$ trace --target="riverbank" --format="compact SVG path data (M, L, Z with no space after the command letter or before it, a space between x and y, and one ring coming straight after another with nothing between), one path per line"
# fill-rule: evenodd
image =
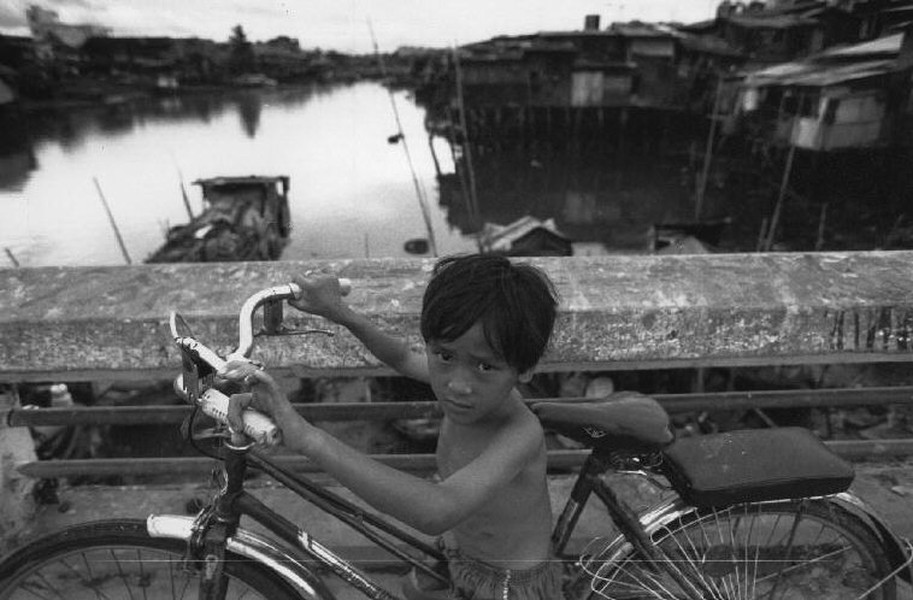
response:
M319 85L347 84L371 79L354 74L329 77L316 77L311 79L265 86L246 86L229 83L221 84L193 84L164 88L156 87L152 81L129 83L110 78L90 77L82 77L65 80L58 85L49 98L33 98L21 97L15 105L17 110L27 113L76 110L117 106L145 100L161 98L176 98L228 93L261 88L274 88L280 90L290 90L303 89Z

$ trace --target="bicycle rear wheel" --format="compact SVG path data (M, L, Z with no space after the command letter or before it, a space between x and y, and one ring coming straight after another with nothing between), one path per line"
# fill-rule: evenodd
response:
M144 520L118 520L92 523L76 526L37 540L15 552L0 562L0 600L48 598L73 600L115 598L159 600L182 598L197 599L198 571L183 571L181 563L187 546L180 540L153 538L147 534ZM226 599L299 599L294 590L272 571L248 559L226 552L225 571L229 579Z
M606 560L608 556L591 555L582 561L591 578L592 597L670 599L694 598L795 600L802 599L854 600L858 598L894 600L897 588L884 547L866 523L826 498L762 503L749 503L714 509L697 509L650 533L666 564L682 576L674 577L664 570L654 568L634 552L612 548L612 556L627 555L620 561Z

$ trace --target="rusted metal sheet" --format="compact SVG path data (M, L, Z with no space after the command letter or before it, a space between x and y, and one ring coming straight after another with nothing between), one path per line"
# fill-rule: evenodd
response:
M541 366L545 370L599 370L720 365L901 361L910 360L913 322L913 252L864 252L854 253L578 257L523 259L542 267L555 281L563 302L551 349ZM330 267L355 283L349 302L384 328L410 336L417 344L421 297L434 261L429 259L373 259L369 260L153 265L123 267L0 269L0 379L9 381L48 378L72 380L162 374L177 370L178 358L167 333L169 311L180 310L194 327L198 338L225 352L231 350L236 339L238 309L246 296L264 287L284 283L303 270ZM299 375L374 373L384 371L355 338L322 319L287 310L290 326L327 328L339 334L261 340L255 355L271 368L285 369Z

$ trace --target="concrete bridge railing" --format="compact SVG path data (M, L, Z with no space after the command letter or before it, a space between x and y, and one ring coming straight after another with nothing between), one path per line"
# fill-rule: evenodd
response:
M596 371L723 366L900 362L913 361L913 252L867 252L857 253L626 256L528 259L553 277L563 302L551 349L540 368L545 371ZM179 358L168 337L169 311L180 311L192 325L198 338L226 352L233 349L237 334L237 311L245 298L259 289L289 281L295 273L328 266L355 284L349 302L384 328L410 335L417 344L421 299L433 259L378 259L366 260L126 266L122 267L0 269L0 382L130 380L169 378L179 371ZM321 319L286 310L289 326L331 328L339 335L260 339L255 354L271 369L298 377L357 376L389 373L352 336ZM29 458L23 455L23 428L8 427L5 417L0 424L0 465L5 493L0 513L0 535L17 520L29 486L15 466ZM7 395L0 411L11 406L13 396Z
M913 359L913 252L869 252L858 253L631 256L529 259L553 277L563 301L551 351L541 366L543 370L600 370L727 365L908 361ZM258 289L285 282L302 270L329 266L354 282L350 303L384 327L417 337L421 297L434 261L419 259L379 259L369 260L128 266L124 267L0 269L0 381L91 380L172 374L179 360L169 338L167 321L171 309L183 313L201 339L229 350L236 340L238 310L243 299ZM343 330L338 336L289 337L262 341L257 352L265 364L306 376L327 374L372 374L384 370ZM326 321L290 310L287 315L294 326L326 326Z

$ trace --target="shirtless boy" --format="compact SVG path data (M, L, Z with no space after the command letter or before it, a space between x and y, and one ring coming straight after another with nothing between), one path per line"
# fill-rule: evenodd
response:
M383 332L343 302L337 278L327 275L295 278L303 290L302 299L291 303L301 310L325 317L348 328L374 355L403 375L430 384L443 413L436 454L439 480L422 479L378 463L301 418L271 377L262 371L255 371L253 393L232 396L228 420L240 431L240 411L248 405L271 415L281 430L284 445L308 457L370 505L427 534L443 536L448 556L453 598L551 600L561 597L559 564L548 559L552 518L546 479L546 449L542 428L515 388L518 383L528 382L549 341L557 306L554 286L540 270L496 256L468 255L439 260L423 297L421 332L426 344L424 352L415 352L406 341ZM249 366L232 362L221 375L236 380L252 374Z

